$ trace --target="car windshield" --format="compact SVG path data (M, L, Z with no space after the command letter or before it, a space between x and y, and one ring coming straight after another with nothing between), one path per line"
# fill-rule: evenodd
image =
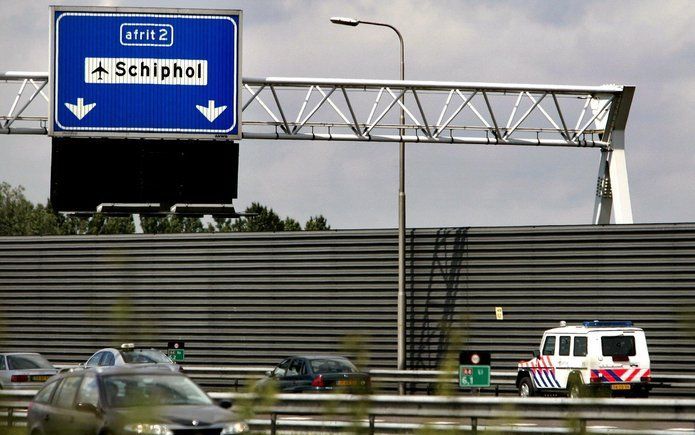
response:
M160 352L156 350L150 350L145 349L141 350L137 350L121 352L123 359L126 363L142 364L143 363L166 363L171 364L172 362L167 356Z
M103 384L107 399L107 403L114 408L145 406L183 405L209 405L213 402L198 386L185 376L173 375L139 374L113 375L104 377Z
M312 359L310 362L312 370L315 374L332 373L355 373L358 371L355 366L346 359L332 358L323 358L321 359Z
M51 363L39 354L16 354L14 355L8 355L7 357L8 369L13 370L40 369L54 369Z

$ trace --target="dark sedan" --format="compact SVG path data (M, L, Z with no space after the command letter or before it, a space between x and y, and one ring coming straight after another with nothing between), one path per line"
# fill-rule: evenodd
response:
M279 389L283 392L294 392L298 393L338 391L361 393L369 392L371 385L369 374L359 371L346 357L317 355L315 356L297 356L286 359L271 371L267 373L267 378L260 382L277 382Z
M242 422L228 409L232 403L225 402L218 406L194 383L187 377L179 373L154 369L97 368L61 374L51 379L37 394L28 407L27 426L31 435L73 434L78 435L124 435L131 434L154 435L199 434L229 435L248 432L248 426Z

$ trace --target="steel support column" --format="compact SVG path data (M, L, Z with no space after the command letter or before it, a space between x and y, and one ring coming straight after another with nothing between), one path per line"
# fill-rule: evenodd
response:
M611 212L612 208L612 194L611 190L609 169L611 152L607 150L601 150L597 180L596 193L593 217L593 224L596 225L600 224L602 225L610 223Z
M612 203L615 224L633 224L633 219L627 174L627 169L624 145L624 138L625 134L624 130L613 130L611 137L611 141L613 149L610 153L611 154L608 169L610 183L612 195Z

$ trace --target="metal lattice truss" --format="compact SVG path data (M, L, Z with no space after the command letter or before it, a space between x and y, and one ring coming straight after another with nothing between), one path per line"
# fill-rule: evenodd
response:
M608 223L613 210L615 223L632 223L632 217L624 153L624 131L634 88L616 85L590 86L568 86L412 81L355 80L297 78L245 78L243 82L242 107L242 139L289 140L325 140L539 146L593 147L602 149L593 223ZM8 72L0 74L0 100L10 97L8 115L0 114L0 134L47 134L48 95L46 91L47 73ZM17 90L8 90L12 86L18 86Z
M244 138L367 141L567 146L586 146L610 149L609 135L623 95L623 86L583 87L404 81L266 78L244 80ZM398 117L402 109L406 121L401 125ZM256 111L249 110L255 105Z
M0 134L47 134L47 117L49 100L48 93L48 73L22 72L8 72L0 74L0 91L2 91L0 102L4 103L0 107ZM7 116L2 110L7 97L10 102ZM18 85L18 89L14 89Z

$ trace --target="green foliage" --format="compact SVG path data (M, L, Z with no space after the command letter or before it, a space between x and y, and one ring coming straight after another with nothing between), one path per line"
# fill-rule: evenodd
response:
M215 218L215 225L209 224L206 230L212 232L267 232L298 231L302 230L301 224L296 220L290 217L281 218L273 209L256 202L255 202L245 209L244 214L252 215L247 217L242 217L236 220L220 218ZM306 231L317 231L331 229L325 217L320 215L310 218L305 227Z
M52 212L49 205L45 207L41 205L35 206L24 197L24 187L13 188L8 183L2 182L0 186L0 236L26 236L49 235L72 234L70 225L66 225L64 219Z
M301 231L302 229L300 223L293 219L287 216L283 222L283 230L286 231Z
M30 236L53 235L90 234L126 234L135 232L135 227L132 216L124 217L107 217L97 213L91 218L78 218L73 216L67 217L54 212L49 203L45 206L41 205L33 205L24 195L24 187L12 188L8 183L2 182L0 186L0 236Z
M266 413L277 401L277 395L279 391L279 386L277 382L271 379L269 382L252 383L246 388L245 394L235 400L235 411L242 421L248 421L256 417L256 415Z
M317 216L313 216L306 222L305 227L305 231L325 231L331 229L330 225L328 225L327 220L322 214Z
M35 205L25 198L23 187L14 188L6 182L0 182L0 236L29 236L86 234L90 235L113 234L133 234L136 230L133 215L121 217L107 216L97 213L90 217L78 217L54 212L49 202L45 205ZM302 231L301 223L290 217L281 218L273 209L255 202L245 209L245 213L253 216L236 219L215 218L213 222L204 227L199 218L175 216L159 217L141 216L141 225L144 233L155 234L217 232L263 232ZM305 226L306 231L319 231L331 229L325 217L319 215L310 217Z
M253 216L239 218L238 220L231 225L232 231L247 232L273 232L284 231L284 223L276 212L271 208L265 206L255 202L245 209L245 214L252 214Z
M141 216L141 225L144 233L157 234L184 233L200 233L205 231L202 222L199 218L171 215L166 217L155 217Z
M88 219L85 232L80 234L100 235L101 234L131 234L135 233L135 224L132 216L122 217L117 217L105 216L99 213L95 213L92 218Z

